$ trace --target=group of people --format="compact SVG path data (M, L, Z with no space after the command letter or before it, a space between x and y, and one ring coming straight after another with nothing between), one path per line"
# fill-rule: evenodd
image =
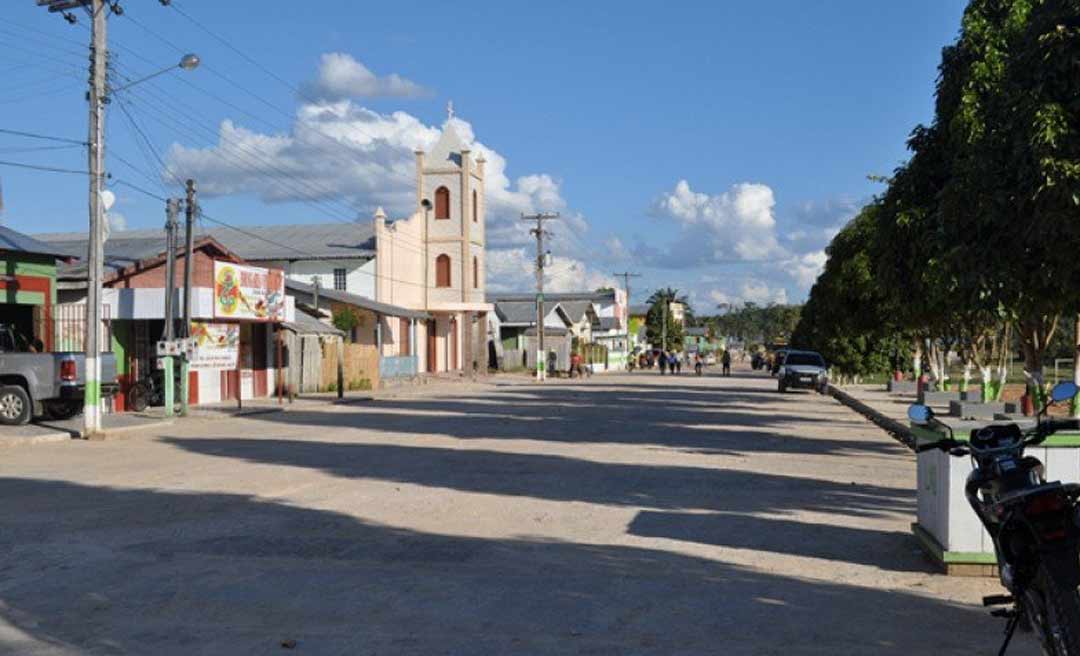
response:
M660 374L663 375L669 372L674 375L681 373L683 362L689 366L692 360L696 373L701 374L705 363L700 353L694 353L691 359L691 354L687 353L681 356L675 351L656 350L641 353L638 358L637 365L639 369L652 369L654 365L658 365ZM720 359L722 366L722 375L730 377L731 365L731 350L723 350Z

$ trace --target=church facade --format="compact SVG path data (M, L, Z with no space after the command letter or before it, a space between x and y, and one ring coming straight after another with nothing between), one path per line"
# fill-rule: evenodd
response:
M487 314L493 307L485 301L485 244L484 159L474 155L457 134L450 119L431 152L416 151L415 212L409 217L391 222L381 209L374 216L376 301L428 313L428 320L392 320L382 327L384 355L416 355L419 372L474 371L487 369L489 341Z

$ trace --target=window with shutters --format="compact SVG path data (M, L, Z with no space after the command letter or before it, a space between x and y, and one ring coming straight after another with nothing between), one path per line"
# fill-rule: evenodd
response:
M472 195L472 219L474 223L478 223L478 194L476 190L473 190Z
M436 262L436 287L444 288L451 286L451 261L449 255L443 254L437 257Z
M450 219L450 192L447 187L443 186L437 189L435 193L435 219Z
M473 266L473 288L479 288L479 273L478 258L475 256L473 256L472 264Z
M346 290L347 286L347 274L345 268L335 268L333 272L334 284L334 289L342 291Z

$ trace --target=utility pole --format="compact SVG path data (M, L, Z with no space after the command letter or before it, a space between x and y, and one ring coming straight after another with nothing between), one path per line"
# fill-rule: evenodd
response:
M61 13L70 24L78 20L69 10L84 7L91 19L90 72L88 99L89 103L88 158L89 180L89 228L87 266L87 293L85 318L84 350L85 354L84 437L93 438L101 432L101 291L103 275L103 234L104 212L101 194L104 188L104 110L107 99L107 11L116 8L108 6L104 0L37 0L37 6L47 6L50 13Z
M546 379L546 355L544 333L544 306L543 287L544 281L543 272L545 265L545 253L543 243L545 238L553 235L543 228L544 221L553 220L559 218L559 213L539 213L527 216L523 213L521 217L522 221L536 222L536 227L529 230L530 234L534 236L537 242L536 271L537 296L536 303L536 326L538 343L536 368L536 381L541 382Z
M190 336L191 305L192 278L193 268L192 262L194 239L194 224L198 209L196 195L196 185L194 180L188 179L186 183L185 222L185 240L184 285L183 314L183 325L180 332L182 336L186 337Z
M171 342L175 337L175 308L174 304L175 286L176 252L177 245L176 241L178 224L177 219L181 201L177 199L167 199L166 204L166 213L167 217L165 226L166 238L166 278L164 303L165 323L163 339Z
M624 323L626 330L626 350L629 358L630 348L630 315L631 293L630 278L641 277L641 274L629 272L616 272L611 275L623 278L626 295L626 300L625 319Z
M49 13L60 13L68 23L75 24L79 19L69 10L83 8L91 19L90 75L87 99L89 104L88 155L89 183L89 217L87 289L84 344L85 357L84 432L87 438L96 437L101 431L101 307L103 271L103 240L104 210L101 193L104 189L104 134L105 106L108 102L107 71L108 58L107 41L107 18L110 11L115 14L123 13L118 0L36 0L36 6L47 6Z
M175 339L175 306L174 301L175 291L176 256L178 229L177 218L182 200L169 198L166 202L166 276L164 305L165 323L163 340L171 342ZM170 355L163 356L164 412L166 416L173 416L175 405L175 385L174 370L175 364L174 357Z
M195 181L189 178L186 182L185 217L185 236L184 287L183 312L183 325L180 332L184 338L191 338L191 304L193 265L194 225L198 212ZM190 362L186 352L181 359L180 384L181 408L181 416L187 416L189 407L190 393Z

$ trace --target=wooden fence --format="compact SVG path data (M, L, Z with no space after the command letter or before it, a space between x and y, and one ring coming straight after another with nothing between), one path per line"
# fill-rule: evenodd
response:
M353 390L376 389L379 385L379 356L376 346L363 344L344 344L341 348L344 366L344 386L346 391ZM322 358L322 373L323 389L330 390L337 389L338 345L331 341L323 345Z

